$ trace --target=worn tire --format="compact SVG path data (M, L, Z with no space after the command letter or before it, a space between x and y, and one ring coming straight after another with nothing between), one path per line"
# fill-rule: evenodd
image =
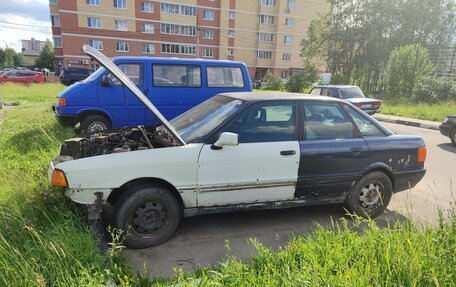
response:
M346 199L345 205L348 211L360 216L374 218L382 214L390 202L393 192L393 186L391 180L385 173L378 171L374 171L362 177L353 187Z
M450 135L450 139L452 143L452 144L456 146L456 128L455 128L451 131Z
M94 132L99 131L106 130L111 128L111 124L109 120L105 117L100 115L90 115L86 117L81 121L81 125L80 127L81 131L86 132Z
M177 198L166 188L160 185L147 183L137 185L131 188L118 199L116 204L115 213L116 227L127 232L127 236L124 243L129 247L136 248L144 248L158 245L166 241L175 231L179 223L181 216L181 209Z

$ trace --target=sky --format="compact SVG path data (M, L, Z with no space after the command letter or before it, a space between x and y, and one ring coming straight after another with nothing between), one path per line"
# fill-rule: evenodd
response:
M0 0L0 48L4 48L7 46L14 49L19 52L21 51L21 40L34 38L37 40L41 40L52 39L52 35L50 19L49 0Z

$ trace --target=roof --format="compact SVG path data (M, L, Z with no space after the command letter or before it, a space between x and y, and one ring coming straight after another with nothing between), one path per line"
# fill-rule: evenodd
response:
M21 52L24 56L38 56L41 54L33 50L25 50Z
M352 85L318 85L313 88L358 88L358 86Z
M239 99L247 101L253 101L276 100L300 100L300 99L324 101L337 102L345 102L342 100L330 97L317 95L317 96L308 94L296 93L269 92L232 92L230 93L223 93L219 95L221 95Z
M246 65L242 62L237 61L221 60L213 60L197 58L188 58L166 57L152 57L132 56L117 56L112 59L113 63L119 60L126 61L145 61L143 60L153 61L159 63L192 63L199 62L207 64L219 65L223 64L224 65L232 65L236 64L237 65L239 64Z

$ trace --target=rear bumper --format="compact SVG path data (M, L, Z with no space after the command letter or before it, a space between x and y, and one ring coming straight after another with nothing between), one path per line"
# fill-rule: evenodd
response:
M447 123L442 123L439 127L440 133L445 136L450 136L450 132L452 131L453 126Z
M424 169L406 171L394 172L394 193L398 192L411 189L412 188L423 178L426 172L426 169L422 168Z
M375 109L377 110L370 109L368 110L363 110L364 112L370 115L372 115L376 113L381 113L381 109Z

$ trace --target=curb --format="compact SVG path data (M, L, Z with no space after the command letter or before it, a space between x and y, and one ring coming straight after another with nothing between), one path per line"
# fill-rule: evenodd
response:
M416 119L410 119L406 118L402 119L391 118L379 115L375 115L374 118L378 119L377 120L385 122L398 124L410 126L423 128L433 130L439 130L439 127L440 123L427 122L423 122L420 120Z

